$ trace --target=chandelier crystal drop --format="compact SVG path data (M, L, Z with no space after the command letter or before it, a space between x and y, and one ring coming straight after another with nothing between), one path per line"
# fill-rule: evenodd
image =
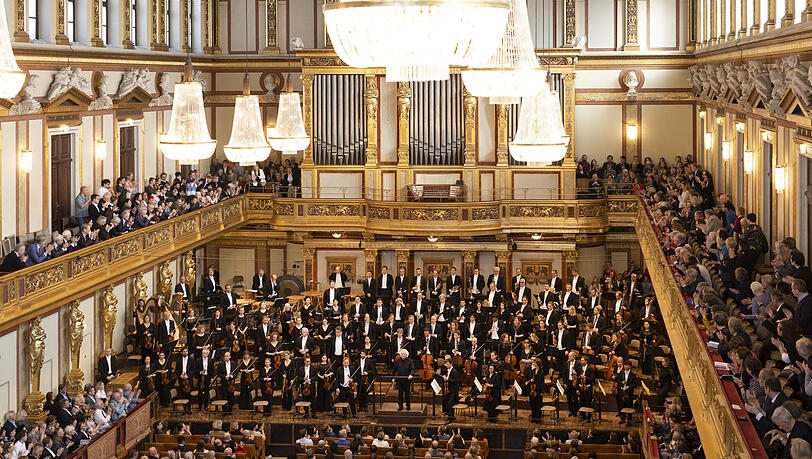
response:
M260 113L259 100L257 96L250 95L250 84L246 73L243 83L243 95L236 98L232 131L230 141L224 148L224 152L229 161L237 162L244 166L266 160L270 153L271 147L264 135L264 131Z
M26 73L20 69L13 54L5 7L8 2L4 2L4 4L0 4L0 98L14 98L21 90L26 80Z
M562 122L560 105L557 92L552 92L546 83L539 93L522 99L518 127L514 140L509 145L509 151L515 160L526 162L533 165L546 165L564 158L566 154L570 138L566 133Z
M545 82L546 71L541 68L535 53L530 32L527 8L525 0L510 0L510 9L508 19L500 45L495 52L483 61L472 64L469 68L461 72L465 86L472 95L479 97L489 97L490 104L518 104L522 96L529 96L540 92Z
M207 125L201 83L193 81L191 59L187 57L184 73L184 81L175 84L171 118L168 132L160 137L159 144L161 150L167 159L179 161L183 165L193 165L203 159L211 157L216 147L216 140L211 139Z
M304 127L302 111L299 94L291 91L289 80L288 85L288 92L280 95L277 117L276 127L270 130L270 144L276 151L281 151L283 155L295 155L297 151L306 149L310 143L310 138L307 134Z
M359 68L386 67L386 80L394 82L445 80L449 78L449 65L467 66L474 62L482 62L492 54L504 32L508 16L508 0L334 0L324 4L323 9L327 30L336 53L348 65Z

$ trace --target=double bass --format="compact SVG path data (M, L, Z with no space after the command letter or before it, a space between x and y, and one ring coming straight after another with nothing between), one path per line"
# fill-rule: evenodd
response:
M423 367L423 368L417 372L420 377L424 380L428 381L434 377L435 371L433 367L434 360L434 356L426 352L420 357Z

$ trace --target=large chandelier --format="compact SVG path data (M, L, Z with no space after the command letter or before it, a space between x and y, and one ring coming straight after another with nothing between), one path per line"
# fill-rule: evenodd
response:
M334 0L323 5L325 23L334 49L345 63L356 68L386 67L386 79L395 82L441 80L449 79L449 65L467 66L474 62L482 62L493 52L503 34L508 15L507 0Z
M192 165L203 159L210 157L216 148L216 141L211 139L207 125L201 83L193 81L191 59L187 56L184 72L184 81L175 84L171 118L168 133L160 136L159 145L165 157L171 160L177 160L181 164Z
M22 88L26 79L26 73L21 70L16 61L12 49L5 8L5 4L0 4L0 98L12 98L16 96Z
M295 155L297 151L306 149L311 141L305 130L299 94L291 90L290 83L290 79L288 79L288 91L280 95L278 109L276 126L270 130L270 144L276 151L281 151L283 155Z
M546 71L541 68L536 57L530 32L526 0L510 0L509 15L501 44L492 55L483 61L475 63L462 72L462 78L466 87L471 94L478 97L489 97L490 104L518 104L522 96L528 96L538 93L545 83Z
M514 140L509 145L509 151L515 160L527 162L533 165L545 165L563 159L566 153L570 138L566 133L561 118L561 111L557 92L551 91L548 85L544 84L541 91L537 94L522 99L518 127Z
M271 148L265 137L261 117L258 97L250 94L250 84L247 72L243 82L243 95L236 98L233 124L230 141L224 148L224 152L228 160L243 165L252 165L257 162L263 161L269 156Z

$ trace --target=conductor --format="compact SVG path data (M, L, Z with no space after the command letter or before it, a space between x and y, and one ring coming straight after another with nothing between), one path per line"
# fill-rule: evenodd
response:
M405 349L401 349L398 357L394 363L394 380L398 389L398 411L403 411L404 398L407 411L411 411L410 397L411 387L411 383L415 369L413 361L409 357L409 352Z

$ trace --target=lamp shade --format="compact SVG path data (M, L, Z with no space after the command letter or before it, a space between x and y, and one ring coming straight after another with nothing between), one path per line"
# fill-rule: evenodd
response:
M509 153L518 161L547 164L563 159L566 153L570 138L565 132L561 118L561 113L557 93L553 91L545 84L539 93L522 99L518 128L513 142L509 143Z
M787 177L786 172L786 167L783 165L776 165L774 169L774 182L775 190L780 193L784 191L786 188Z
M311 141L305 130L304 126L299 94L293 93L284 93L280 95L277 118L276 127L271 129L270 140L271 147L276 150L281 152L286 155L294 155L297 151L306 149Z
M19 167L23 172L28 173L32 172L33 164L33 155L31 150L22 150L19 155Z
M485 61L474 63L466 70L461 72L464 83L469 92L478 97L489 97L490 104L518 104L522 96L528 96L538 93L545 82L546 71L541 68L536 57L529 26L526 0L509 0L510 7L507 21L500 45Z
M2 2L0 5L0 98L13 98L21 91L26 79L26 73L21 70L17 63L12 50L5 5L9 2Z
M257 96L249 95L236 97L233 123L230 141L224 148L224 153L229 160L244 165L248 165L264 160L270 155L271 147L266 139L260 113L259 100Z
M325 2L323 9L325 24L335 51L346 64L357 68L385 67L387 81L424 81L448 79L450 65L467 66L474 62L481 62L489 56L499 44L508 18L508 0L334 0Z
M168 132L160 137L159 145L165 157L171 160L176 160L183 164L194 164L198 161L209 157L213 154L216 147L216 141L210 138L205 114L201 83L193 82L176 82L170 124Z
M753 172L754 164L754 152L751 150L745 150L743 154L743 166L745 174L749 174Z

